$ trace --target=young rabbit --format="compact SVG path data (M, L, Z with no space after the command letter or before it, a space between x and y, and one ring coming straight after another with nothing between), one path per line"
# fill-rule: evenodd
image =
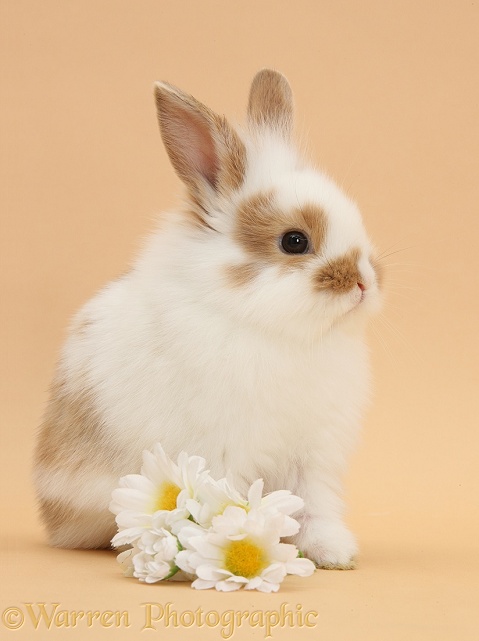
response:
M120 476L139 471L142 451L159 441L171 458L182 450L205 457L214 477L230 475L240 491L262 476L266 491L288 488L305 500L305 508L297 517L303 526L294 543L320 567L352 569L357 551L355 539L342 522L341 476L355 439L369 387L367 351L363 337L366 320L379 305L380 295L373 250L357 207L328 177L305 164L291 144L293 107L290 85L280 73L262 69L252 81L245 130L234 129L227 120L169 83L156 83L155 92L161 134L172 165L188 190L185 207L164 214L129 273L110 283L82 308L75 318L61 356L36 451L34 481L51 545L72 548L108 547L116 528L108 504Z

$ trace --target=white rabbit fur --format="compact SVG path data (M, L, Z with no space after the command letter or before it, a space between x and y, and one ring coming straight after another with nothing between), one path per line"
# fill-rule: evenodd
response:
M171 458L182 450L205 457L214 477L230 475L240 490L261 476L268 491L287 487L306 501L304 511L297 517L303 525L294 542L321 567L352 568L357 551L355 539L342 522L341 479L349 453L356 440L360 419L369 394L368 356L364 340L365 321L381 302L374 252L356 206L329 178L305 165L290 143L292 106L289 85L279 73L267 70L258 73L252 86L247 127L236 132L233 179L222 174L233 128L198 102L170 85L157 84L160 127L172 163L189 190L188 206L163 215L130 271L98 293L77 314L62 352L49 405L37 447L35 470L37 493L51 544L63 547L106 547L115 532L114 516L107 511L111 494L121 475L139 471L142 450L159 441ZM257 247L250 252L245 238L239 243L238 208L259 194L265 194L294 230L298 208L313 207L325 215L324 243L294 263L296 255L285 255L277 240L261 257ZM316 288L312 285L330 264L354 250L357 279L350 267L329 274L337 287Z

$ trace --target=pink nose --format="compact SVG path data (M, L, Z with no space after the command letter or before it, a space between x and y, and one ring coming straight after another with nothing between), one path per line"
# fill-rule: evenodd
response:
M365 285L363 283L359 282L357 284L361 291L364 292L366 289Z

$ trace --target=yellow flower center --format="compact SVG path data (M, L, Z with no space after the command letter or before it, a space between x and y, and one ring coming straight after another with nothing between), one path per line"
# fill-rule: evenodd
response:
M164 510L170 511L176 509L177 505L177 498L182 489L175 484L170 482L165 481L160 485L154 505L153 511Z
M225 549L225 556L224 567L233 574L238 576L242 576L249 579L259 575L264 568L268 566L268 560L264 550L253 542L244 539L237 541L231 541Z

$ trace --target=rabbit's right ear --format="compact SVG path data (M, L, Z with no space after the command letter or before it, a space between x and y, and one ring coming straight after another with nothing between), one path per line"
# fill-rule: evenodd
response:
M248 110L248 121L251 126L261 129L265 128L274 130L286 139L290 138L293 125L293 98L291 88L286 78L279 72L269 69L261 69L253 79L249 95Z
M178 175L193 193L196 199L201 199L211 189L219 193L226 194L240 187L243 181L246 167L246 152L244 144L236 132L223 117L216 114L192 96L167 83L159 82L154 84L158 118L163 141L171 162Z

